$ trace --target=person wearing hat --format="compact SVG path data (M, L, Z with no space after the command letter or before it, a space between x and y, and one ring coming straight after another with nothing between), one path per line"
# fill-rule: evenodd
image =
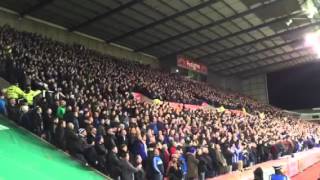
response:
M81 142L81 146L82 146L84 151L83 153L86 159L90 164L94 166L98 165L98 157L97 153L95 149L95 143L94 138L95 140L95 134L92 142L88 142L88 134L86 130L82 128L80 128L79 131L79 135ZM90 143L92 144L89 144Z
M70 121L68 124L67 128L65 129L66 124L65 121L61 121L63 122L63 139L64 137L66 141L64 143L66 147L66 148L70 154L70 155L74 157L87 166L88 166L88 163L84 155L84 148L82 144L81 139L74 131L74 126ZM80 129L79 132L79 134L83 134L85 133L85 129Z
M283 174L282 170L282 166L274 166L275 173L270 176L270 179L273 180L288 180L291 179L287 176Z

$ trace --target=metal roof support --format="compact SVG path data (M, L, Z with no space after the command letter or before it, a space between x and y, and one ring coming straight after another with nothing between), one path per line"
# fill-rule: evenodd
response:
M254 70L253 72L248 73L246 72L252 71L252 69L250 70L244 71L244 72L248 74L246 74L243 76L240 77L244 78L258 74L260 74L262 72L266 72L266 70L263 70L274 66L279 66L279 65L287 63L291 61L300 60L304 60L304 58L308 58L309 56L311 59L311 55L303 55L305 56L300 56L296 58L292 59L290 59L282 61L275 63L262 66L259 67L255 69ZM230 74L230 76L233 76L243 74L243 72L237 72L238 73Z
M128 8L138 3L142 2L142 0L133 0L125 4L121 5L114 9L111 9L111 10L104 13L96 16L90 19L72 27L71 27L68 29L70 32L75 31L92 23L96 21L102 20L103 19L118 12Z
M255 44L256 43L263 41L269 40L276 37L288 34L289 33L290 33L303 30L317 25L320 25L320 21L315 22L311 23L310 23L306 25L296 27L292 29L289 29L289 30L274 34L274 35L263 37L265 38L257 39L255 40L250 42L234 46L229 48L223 49L223 50L211 53L208 54L200 57L197 57L197 59L204 59L209 57L216 56L218 54L220 54L229 51L246 46Z
M149 28L154 27L165 22L176 18L197 10L201 9L210 5L216 2L219 2L216 0L210 0L206 2L193 7L187 9L182 11L175 14L170 15L163 18L159 20L146 25L133 30L116 37L106 40L108 42L115 42L137 33L145 30Z
M19 16L22 17L27 16L25 15L31 14L31 13L41 9L42 8L47 5L54 1L55 0L43 0L33 6L19 13Z
M141 48L134 50L137 51L142 51L164 43L170 41L175 40L193 33L206 29L211 27L225 22L234 20L235 19L240 17L245 16L254 12L262 9L272 5L274 3L280 1L273 1L264 4L257 7L232 16L219 20L197 28L181 33L175 36L173 36L148 45ZM281 1L283 0L279 0Z
M294 17L299 14L301 13L299 12L300 13L295 13L290 15L278 18L275 19L266 23L261 24L256 26L233 33L226 36L204 42L203 43L188 47L184 49L180 50L176 52L171 53L159 58L165 58L163 57L171 56L176 54L180 54L184 52L199 48L199 47L209 45L215 43L224 39L225 39L237 36L243 33L247 33L254 30L269 26L269 25L283 21L287 20Z
M221 62L219 62L222 63L233 62L244 57L246 57L257 54L268 51L276 49L284 46L293 44L298 43L303 41L302 39L298 39L296 40L292 40L294 41L287 42L274 46L273 47L264 49L250 53L239 56L235 58L228 59ZM233 65L235 66L228 67L214 71L212 72L218 72L223 71L223 70L232 68L237 66L238 65ZM219 63L215 63L210 65L211 66L218 64L219 64Z
M293 44L298 43L303 41L303 39L298 39L291 41L280 44L269 48L263 49L249 53L227 59L221 61L208 64L208 65L212 66L223 63L232 62L233 62L239 59L249 56L265 52L266 51L273 50L284 46Z
M304 48L295 49L291 51L278 54L277 54L270 56L260 59L256 59L258 60L248 62L234 66L232 68L230 67L229 69L232 69L248 65L253 63L257 63L258 62L267 60L275 58L279 56L287 55L291 55L289 54L296 52L300 52L308 49L310 47L302 47Z
M263 67L264 68L265 66L272 65L280 63L278 62L270 64L269 64L257 67L258 68L252 69L242 70L235 73L233 74L239 75L237 74L241 74L254 70L258 69L257 70ZM266 58L259 60L260 61L268 59L271 59L275 57L282 56L288 54L293 53L293 52L292 50L291 52L289 52L281 54L276 55L273 57ZM294 58L290 58L287 60L279 61L282 62L287 61L291 61L298 58L306 56L310 56L310 54L306 54L308 55L304 55ZM294 52L299 51L302 51L306 49L300 49L295 51ZM254 61L257 62L258 62L258 61Z

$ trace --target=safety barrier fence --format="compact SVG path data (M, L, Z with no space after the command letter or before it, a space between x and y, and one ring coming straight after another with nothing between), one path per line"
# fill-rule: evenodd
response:
M209 179L210 180L253 180L254 178L253 171L259 167L261 167L263 171L264 179L270 179L270 175L274 173L274 171L273 166L277 166L281 165L283 171L287 176L292 177L303 171L309 167L319 162L320 162L320 148L315 148L310 150L293 154L293 156L284 156L277 160L273 160L258 164L255 165L241 172L242 171L237 171L233 172L213 178Z

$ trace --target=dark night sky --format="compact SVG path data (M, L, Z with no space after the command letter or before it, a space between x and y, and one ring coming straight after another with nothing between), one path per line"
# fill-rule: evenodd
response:
M315 107L320 107L320 61L315 63L310 63L303 65L270 73L267 75L268 87L269 102L273 105L281 108L290 110L303 109L309 109Z

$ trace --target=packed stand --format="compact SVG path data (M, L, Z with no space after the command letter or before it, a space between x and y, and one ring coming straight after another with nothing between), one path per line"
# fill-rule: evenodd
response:
M170 74L160 70L153 69L148 66L128 61L116 59L85 48L79 45L69 45L54 41L36 34L17 31L7 26L0 28L0 74L13 84L9 88L1 90L0 105L0 113L68 153L85 165L89 165L93 167L115 179L162 179L167 176L170 180L193 179L203 179L219 175L283 156L315 147L319 144L320 129L318 125L286 117L275 108L259 103L241 95L225 93L211 87L204 83L188 81L177 75ZM158 104L151 104L144 102L139 102L132 97L132 92L140 92L151 98L156 98L166 101L194 104L205 102L218 106L223 105L228 108L239 109L244 107L250 109L251 115L237 115L232 113L203 109L194 110L173 108L168 103ZM265 112L265 117L261 117L253 111Z

